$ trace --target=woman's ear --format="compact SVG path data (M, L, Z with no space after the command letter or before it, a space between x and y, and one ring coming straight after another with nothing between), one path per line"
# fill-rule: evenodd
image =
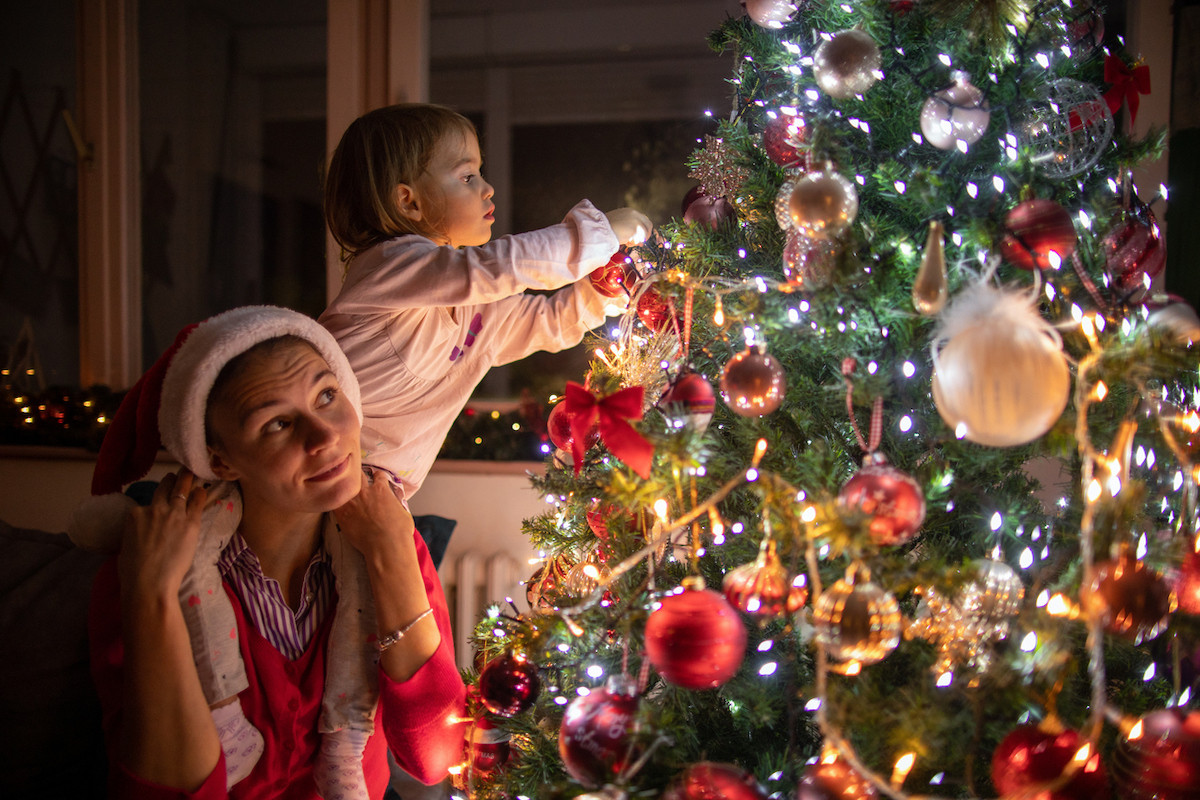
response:
M219 452L211 446L208 447L209 459L209 467L213 474L224 481L236 481L239 477L238 473L223 459Z
M422 212L419 206L417 195L413 187L407 184L399 183L395 191L396 195L396 206L400 213L412 221L420 221L422 218Z

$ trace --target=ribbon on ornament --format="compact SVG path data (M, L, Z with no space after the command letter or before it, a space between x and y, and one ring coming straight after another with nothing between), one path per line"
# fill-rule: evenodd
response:
M859 446L869 455L877 449L881 441L882 427L883 397L879 396L873 400L871 422L869 432L869 439L864 440L858 425L853 406L853 383L850 376L854 373L858 362L852 357L846 357L842 363L842 372L847 389L846 400L847 411Z
M570 424L575 474L579 475L584 455L584 444L587 432L599 418L599 436L611 453L644 479L649 478L654 448L628 421L643 418L643 386L625 388L603 398L598 398L580 384L568 381L564 401Z
M1129 107L1131 125L1135 123L1140 103L1140 95L1144 94L1148 95L1151 91L1148 65L1141 65L1131 68L1116 56L1109 55L1105 57L1104 72L1104 80L1111 85L1104 97L1111 112L1115 115L1120 109L1124 101Z

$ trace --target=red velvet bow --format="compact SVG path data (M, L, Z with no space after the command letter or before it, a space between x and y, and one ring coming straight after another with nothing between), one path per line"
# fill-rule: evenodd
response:
M1105 60L1104 80L1112 85L1104 96L1110 111L1115 115L1121 107L1123 101L1127 103L1129 108L1131 125L1135 122L1139 106L1141 94L1149 94L1151 90L1148 65L1140 65L1131 69L1119 57L1108 55Z
M579 473L584 458L586 434L599 418L600 437L611 453L626 464L644 479L649 477L654 448L628 421L643 418L643 388L639 386L626 388L602 398L597 398L581 385L574 382L567 382L564 403L570 422L575 473Z

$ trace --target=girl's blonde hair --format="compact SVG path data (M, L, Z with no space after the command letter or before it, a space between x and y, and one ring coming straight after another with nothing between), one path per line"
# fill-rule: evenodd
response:
M397 204L396 187L402 183L412 186L426 170L439 142L451 135L477 136L473 123L453 110L439 105L412 103L389 106L371 111L355 120L344 133L329 162L324 184L324 214L326 222L346 261L379 243L401 235L416 234L443 241L445 236L437 229L437 215L430 208L416 221L402 214ZM427 205L438 198L422 198Z

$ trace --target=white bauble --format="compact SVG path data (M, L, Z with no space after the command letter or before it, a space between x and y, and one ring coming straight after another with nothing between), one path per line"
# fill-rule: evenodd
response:
M920 115L920 124L922 133L928 142L939 149L947 150L954 149L959 141L972 145L982 137L990 122L990 113L983 101L982 91L964 80L960 80L926 100Z
M882 63L882 57L878 46L869 34L857 29L848 29L834 34L832 38L821 43L814 54L813 72L820 89L834 98L844 99L864 93L878 80Z
M788 21L798 8L797 4L791 0L744 0L743 4L747 13L756 24L764 28L779 29Z
M1070 391L1070 373L1058 334L1038 313L1031 292L992 287L985 279L962 291L943 315L933 348L934 371L931 391L940 416L959 435L979 444L1002 447L1024 444L1042 436L1054 425L1067 405Z

